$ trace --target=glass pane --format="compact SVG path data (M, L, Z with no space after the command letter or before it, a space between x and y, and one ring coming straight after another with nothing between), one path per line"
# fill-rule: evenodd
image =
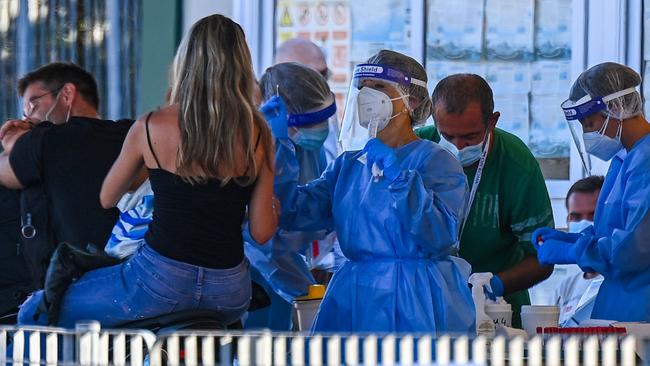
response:
M364 61L374 53L381 49L390 49L407 54L412 55L411 45L410 0L359 0L351 1L295 0L277 0L276 5L276 46L290 38L299 37L311 40L322 48L326 54L328 65L332 72L329 85L336 94L339 118L340 121L353 66Z
M499 126L519 136L531 149L542 165L544 174L548 178L568 180L570 142L559 106L566 97L569 86L571 50L571 0L487 0L480 2L473 0L430 0L426 2L426 30L410 29L411 0L363 0L359 1L277 0L276 5L276 45L292 37L301 37L312 40L324 49L333 72L330 84L336 93L338 105L343 105L352 67L355 63L362 62L378 49L387 48L408 54L418 59L411 47L411 33L425 31L425 64L432 89L441 78L454 73L465 72L476 73L486 78L494 88L496 109L502 112ZM553 129L553 134L544 133ZM557 159L550 162L544 159Z
M0 0L0 116L0 123L9 118L20 117L22 111L16 91L16 81L25 73L45 64L56 61L66 61L75 62L90 72L97 80L100 97L99 111L102 116L113 118L124 118L135 117L140 46L137 44L140 37L141 21L141 0L115 0L111 3L87 0L31 1L21 0ZM108 40L112 37L118 37L117 57L118 61L109 66L108 56ZM119 83L118 100L111 100L108 91L109 85L115 78L119 78ZM115 104L120 108L114 109L118 115L108 115L110 103ZM108 6L117 4L118 14L109 15Z
M495 110L500 111L501 115L497 126L516 135L527 145L538 159L546 179L569 180L570 139L559 104L566 98L570 84L571 34L571 0L488 0L481 2L470 0L459 0L452 2L441 0L429 0L427 4L426 65L432 87L444 77L454 73L464 72L475 73L486 78L493 89L495 97Z

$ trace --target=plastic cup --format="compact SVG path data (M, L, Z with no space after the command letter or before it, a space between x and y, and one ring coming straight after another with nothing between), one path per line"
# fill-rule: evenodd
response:
M320 304L323 299L316 299L312 300L302 300L293 302L294 312L294 326L295 330L300 331L309 331L312 326L318 312Z
M521 312L522 326L531 338L536 335L536 330L539 326L543 328L550 327L558 327L559 317L560 311L558 306L547 306L525 305L521 307Z
M495 325L501 324L500 325L508 327L512 327L512 309L510 304L504 303L506 304L485 304L485 310L486 314L492 319Z

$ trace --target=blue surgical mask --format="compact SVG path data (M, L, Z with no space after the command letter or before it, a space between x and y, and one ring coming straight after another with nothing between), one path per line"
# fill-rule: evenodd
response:
M604 134L611 116L608 115L604 123L602 128L598 131L583 133L583 138L586 152L604 161L608 161L614 157L623 147L623 146L620 140L622 131L622 122L619 122L619 124L615 138L612 138Z
M324 124L324 126L317 128L296 128L296 132L292 135L290 133L290 139L297 145L305 149L309 150L313 150L320 149L327 138L329 132L329 128L327 124Z
M593 221L585 220L580 220L582 221L573 222L569 222L568 225L568 229L569 233L579 233L581 232L590 226L593 226Z
M450 152L458 159L463 167L469 166L473 164L479 160L483 151L483 145L485 139L478 144L469 146L459 150L454 144L444 138L445 137L440 136L440 140L439 144Z

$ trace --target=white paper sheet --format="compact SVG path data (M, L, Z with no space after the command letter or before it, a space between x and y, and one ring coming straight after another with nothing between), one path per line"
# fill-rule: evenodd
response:
M426 63L426 69L429 81L428 85L431 92L440 80L450 75L458 73L471 73L486 77L486 69L487 65L485 63L471 62L436 61L430 61Z
M454 60L479 61L481 56L483 36L483 24L484 12L483 3L475 0L456 0L452 2L447 0L431 0L428 7L427 42L427 59L436 60Z
M357 0L349 2L352 13L352 38L351 61L362 62L381 49L389 49L412 56L411 50L410 0Z
M571 86L570 71L570 61L539 61L531 63L532 75L532 93L540 95L543 94L555 94L568 96L569 90Z
M498 127L519 137L524 143L528 144L529 140L529 111L528 94L522 94L518 95L495 96L495 111L500 112L500 117L497 124Z
M485 42L486 52L486 56L488 60L525 61L529 61L533 59L534 0L486 0L485 10L486 28Z
M535 51L537 59L563 59L567 60L571 58L571 43L572 39L571 34L572 0L536 0L535 19Z
M561 102L567 97L561 95L531 95L531 122L529 146L534 155L541 158L568 158L570 154L571 137L568 125L560 107Z
M495 95L503 95L524 94L529 92L531 88L531 82L530 63L514 63L496 62L487 64L487 73L486 78Z

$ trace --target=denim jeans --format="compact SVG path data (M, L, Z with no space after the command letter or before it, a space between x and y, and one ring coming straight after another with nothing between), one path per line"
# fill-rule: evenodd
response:
M247 309L251 296L251 280L248 260L244 259L238 266L228 269L210 269L181 262L162 256L145 243L132 258L118 265L99 269L86 273L77 281L70 285L63 299L58 326L72 328L78 320L97 320L105 327L115 327L130 321L154 317L174 312L188 310L213 310L222 314L224 324L232 323L243 315ZM19 310L18 325L46 325L46 317L43 313L35 320L35 311L43 295L43 291L38 291L25 301Z

